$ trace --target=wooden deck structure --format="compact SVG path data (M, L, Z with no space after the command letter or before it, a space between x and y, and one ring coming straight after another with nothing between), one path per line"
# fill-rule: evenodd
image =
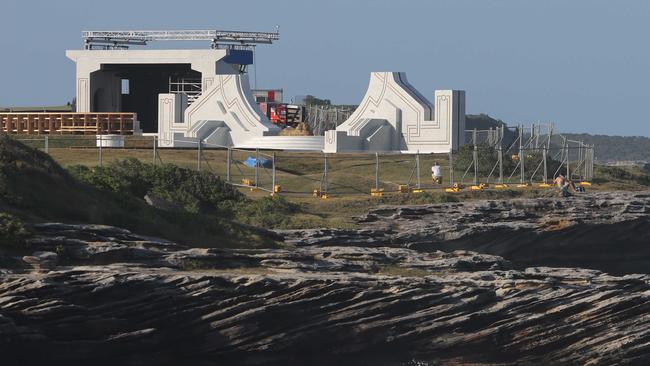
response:
M3 132L10 134L82 134L92 135L109 134L131 135L140 131L136 113L75 113L69 112L65 113L43 112L38 113L26 112L21 113L15 112L0 112L0 123Z

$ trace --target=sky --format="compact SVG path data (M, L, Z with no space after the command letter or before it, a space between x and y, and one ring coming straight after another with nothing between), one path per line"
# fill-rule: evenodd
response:
M358 104L364 95L371 71L402 71L407 73L409 82L431 101L435 89L460 89L466 91L467 113L485 113L511 124L552 121L560 132L582 132L598 134L650 136L650 114L647 110L650 100L650 0L604 0L440 0L382 1L343 0L205 1L72 0L66 1L0 0L0 106L58 105L71 100L75 93L75 64L64 56L64 50L82 48L81 30L184 29L203 29L271 31L280 26L280 40L273 44L257 46L255 69L251 69L251 83L260 88L283 88L286 102L293 96L309 94L341 104ZM209 47L203 43L191 47Z

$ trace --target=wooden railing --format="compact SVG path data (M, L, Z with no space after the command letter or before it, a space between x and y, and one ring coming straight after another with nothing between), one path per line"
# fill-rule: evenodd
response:
M0 124L4 133L15 134L112 134L131 135L135 133L141 132L139 126L136 113L53 113L49 112L29 113L28 112L22 113L0 112Z

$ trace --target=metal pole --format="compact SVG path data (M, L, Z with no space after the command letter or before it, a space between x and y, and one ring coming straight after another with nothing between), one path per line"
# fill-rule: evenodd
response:
M275 193L276 179L276 156L275 152L273 152L272 157L272 192Z
M259 168L260 164L259 159L259 148L256 148L256 152L255 175L255 186L256 188L259 187L259 176L260 178L259 172Z
M503 146L499 145L498 150L498 154L499 174L499 184L503 184L503 154L502 147Z
M101 133L99 136L99 163L100 167L103 166L103 150L102 152L103 145L103 139Z
M525 181L525 177L524 164L523 150L522 148L524 135L523 137L523 126L519 124L519 153L520 175L520 182L522 185Z
M450 179L450 187L453 187L454 183L454 179L453 160L453 149L450 149L449 152L449 161Z
M478 150L476 145L474 145L473 157L474 165L474 184L477 185L478 185Z
M585 180L588 176L588 153L587 145L583 144L584 151L583 153L584 163L584 167L583 172L584 172L583 176Z
M449 186L452 187L454 186L454 153L453 149L449 149Z
M543 157L544 175L544 182L542 183L547 183L548 181L547 161L547 153L548 147L545 145L544 144L543 151Z
M594 149L595 145L592 144L589 151L590 160L589 165L589 180L592 181L593 179L594 158L595 153Z
M521 172L521 182L522 184L525 183L526 178L525 177L525 151L523 150L522 149L520 154Z
M567 143L565 143L566 162L566 174L567 179L571 180L569 157L569 147Z
M416 188L419 189L421 188L420 169L420 159L419 150L417 150L416 155L416 169L417 183Z
M153 157L152 164L156 165L157 149L157 137L155 134L153 137Z
M232 156L232 151L230 147L228 147L227 150L227 165L226 178L228 183L232 182L231 181L231 163L232 159L231 154Z
M50 136L46 135L44 137L44 147L45 153L49 153L49 137Z
M197 171L201 172L201 152L202 144L201 140L198 140L197 147Z
M327 154L324 154L324 178L322 182L321 183L321 194L326 193L328 189L328 158Z
M375 177L375 190L378 191L379 189L379 159L377 151L375 154Z

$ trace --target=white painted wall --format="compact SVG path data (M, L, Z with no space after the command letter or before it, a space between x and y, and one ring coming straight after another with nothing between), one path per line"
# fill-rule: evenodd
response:
M367 150L372 151L392 151L432 153L447 152L460 146L459 131L464 131L465 119L465 95L463 91L443 90L435 92L435 107L414 88L408 82L404 73L396 72L372 72L367 92L359 106L349 119L332 131L326 131L324 152L335 152ZM386 134L390 131L390 139Z

